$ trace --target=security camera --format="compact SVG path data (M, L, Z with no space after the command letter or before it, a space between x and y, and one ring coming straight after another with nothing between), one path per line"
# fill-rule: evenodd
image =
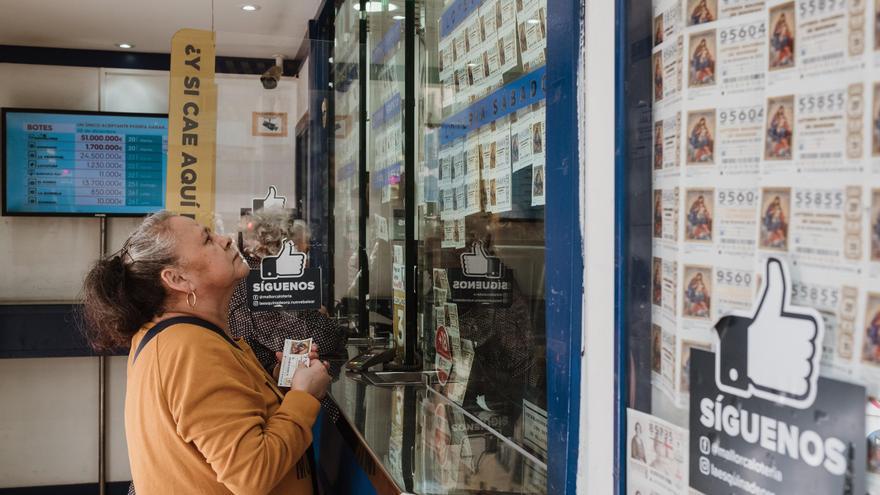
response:
M266 70L261 76L260 80L264 89L270 90L276 88L279 81L283 74L283 57L279 55L275 55L275 65Z

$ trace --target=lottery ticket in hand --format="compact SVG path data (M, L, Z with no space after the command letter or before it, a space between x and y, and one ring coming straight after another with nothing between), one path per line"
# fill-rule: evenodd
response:
M282 359L279 372L278 387L290 387L295 373L301 362L305 366L309 366L309 355L312 345L312 338L301 340L285 339Z

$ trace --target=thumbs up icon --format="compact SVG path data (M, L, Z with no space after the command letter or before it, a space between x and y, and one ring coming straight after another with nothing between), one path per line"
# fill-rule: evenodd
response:
M263 279L290 278L294 278L302 276L304 272L306 257L306 253L297 252L294 242L290 240L285 240L278 255L265 257L261 262L261 275Z
M715 376L718 388L724 392L746 398L754 396L802 409L810 407L815 400L821 355L821 345L824 334L824 323L820 314L814 308L791 306L790 278L785 264L779 259L769 257L760 296L751 314L733 314L721 318L715 326L718 334Z
M479 277L496 279L501 277L502 271L501 260L497 257L489 256L481 242L475 242L471 248L471 252L466 252L461 255L461 260L463 272L465 276L474 277Z
M254 198L252 203L253 211L265 208L283 208L286 202L286 197L282 196L278 196L276 187L274 185L270 185L267 193L264 198Z

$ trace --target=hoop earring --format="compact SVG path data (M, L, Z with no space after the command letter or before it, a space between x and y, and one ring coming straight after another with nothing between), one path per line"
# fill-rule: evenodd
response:
M191 309L195 309L196 303L197 303L197 299L195 291L194 290L187 294L187 302Z

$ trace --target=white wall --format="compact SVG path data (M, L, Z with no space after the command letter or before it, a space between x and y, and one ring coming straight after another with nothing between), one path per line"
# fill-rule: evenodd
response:
M0 488L97 482L98 473L98 358L49 358L0 360ZM220 214L248 206L251 198L269 183L278 184L282 192L293 190L293 129L297 120L297 80L287 79L271 94L262 90L257 77L219 76L218 108L218 154L217 189ZM0 304L68 302L76 301L84 273L99 254L99 220L94 218L61 218L0 217L0 252L7 261L0 283ZM168 73L163 71L149 71L0 64L0 107L12 107L167 113ZM109 482L130 480L130 475L124 433L125 356L108 359L107 382L107 474ZM250 111L275 111L283 107L289 114L289 139L253 138L250 134ZM137 224L138 219L112 218L108 220L109 250L116 250Z
M615 45L615 22L614 2L579 0L586 10L582 34L582 51L580 59L578 83L579 140L581 197L580 214L584 244L584 284L582 341L580 430L577 487L577 493L594 494L614 494L614 416L615 412L614 373L608 372L614 368L614 291L607 288L614 287L614 208L607 207L614 204L615 177L614 167L607 164L615 164L614 127L608 124L608 117L614 115L615 88L614 73L614 50L606 49Z
M294 184L294 152L298 80L290 78L283 78L274 90L264 90L256 76L236 76L222 75L217 78L218 89L216 183L216 212L228 233L237 227L241 207L251 207L253 198L265 196L268 186L275 185L279 194L287 198L288 205L295 204L293 196ZM252 112L287 113L287 137L252 136Z

